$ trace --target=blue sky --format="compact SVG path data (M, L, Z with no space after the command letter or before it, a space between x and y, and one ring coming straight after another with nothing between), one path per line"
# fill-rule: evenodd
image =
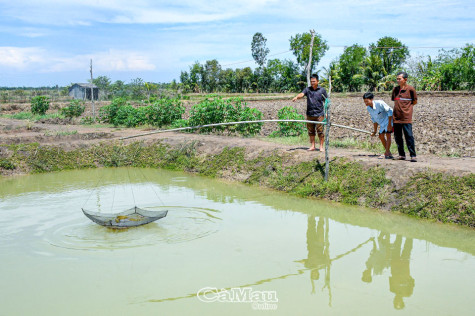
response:
M252 60L250 45L254 33L261 32L267 39L267 44L271 55L288 51L290 36L314 29L326 40L331 48L320 62L319 68L326 66L343 51L343 47L357 43L366 46L384 36L396 37L409 47L412 56L427 55L437 55L437 49L417 48L411 47L461 47L468 43L475 43L475 0L450 1L428 0L413 1L347 0L338 1L264 0L229 1L225 0L162 0L158 1L140 0L133 1L117 0L0 0L0 86L43 86L66 85L73 82L86 82L89 77L89 60L93 59L94 76L104 75L116 80L130 81L135 78L156 82L168 82L179 77L181 70L187 70L193 62L217 59L224 68L256 67L254 62L234 64L238 62ZM269 58L294 59L293 54L286 52Z

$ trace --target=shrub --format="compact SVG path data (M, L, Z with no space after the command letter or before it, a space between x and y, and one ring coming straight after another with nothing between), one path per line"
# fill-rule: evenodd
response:
M124 125L128 127L134 127L138 125L137 111L132 105L128 104L127 105L121 106L117 109L116 115L112 118L112 122L111 123L115 126Z
M182 119L182 116L185 112L185 108L182 103L178 98L172 99L163 98L157 100L151 105L149 106L148 115L148 123L152 125L160 127L166 125L172 124L174 121Z
M108 105L103 107L99 110L99 116L101 121L107 123L114 123L114 118L115 118L120 107L127 105L128 105L127 99L119 97L112 100L111 104Z
M270 136L299 136L304 130L304 124L297 122L278 122L279 131L273 132ZM283 120L304 120L304 115L298 114L297 110L293 107L289 106L285 106L280 110L278 112L278 119Z
M190 126L196 126L219 123L240 121L245 120L256 120L262 118L262 113L256 109L250 109L242 102L242 98L233 98L225 100L218 96L214 95L211 95L206 97L203 101L198 104L193 106L190 112L190 118L189 120ZM202 128L200 132L221 131L226 130L232 132L237 131L244 135L250 135L260 132L261 124L254 124L249 126L239 125L221 126Z
M48 97L44 96L36 96L31 99L31 111L33 114L37 114L44 115L49 108L50 104Z
M61 108L61 113L65 116L69 118L78 117L83 114L85 110L85 106L83 101L79 100L72 100L69 106L62 109Z
M258 134L261 130L263 123L248 123L244 124L241 124L237 125L236 130L241 134L245 136L253 135ZM245 107L240 114L239 121L248 121L261 120L263 115L260 111L254 108Z
M177 119L179 120L175 120L171 125L171 128L179 128L191 126L189 125L189 121L184 119ZM184 130L187 131L192 131L190 130Z
M185 109L180 100L163 98L154 101L153 105L142 106L135 108L131 105L123 98L117 98L112 101L110 105L102 107L100 111L100 117L102 122L111 123L116 126L123 125L129 127L134 127L140 125L148 124L160 127L164 125L168 125L177 120L181 119L182 115L185 111Z

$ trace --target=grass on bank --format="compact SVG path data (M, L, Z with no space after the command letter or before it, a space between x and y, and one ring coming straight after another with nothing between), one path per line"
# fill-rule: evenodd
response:
M329 145L331 149L332 148L360 149L373 153L379 153L383 154L384 150L379 138L375 138L371 141L363 141L353 138L345 138L341 139L330 139ZM309 147L309 140L307 135L302 134L298 136L280 137L268 137L264 139L267 141L285 145L304 147ZM397 146L394 141L391 144L391 151L393 155L397 155ZM406 151L408 151L407 147L405 145Z
M38 121L44 119L46 119L65 118L65 116L61 115L59 112L46 114L42 115L38 114L34 114L30 112L21 112L13 114L1 114L0 117L2 117L12 119L25 120Z

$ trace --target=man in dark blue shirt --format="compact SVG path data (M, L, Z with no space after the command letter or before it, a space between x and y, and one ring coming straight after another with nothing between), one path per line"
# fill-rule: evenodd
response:
M305 96L307 97L307 110L306 112L307 120L312 121L318 121L320 122L324 120L324 107L325 99L328 97L325 89L321 87L318 87L319 78L317 74L313 74L310 80L311 86L305 88L302 92L292 99L293 102ZM316 151L315 142L315 135L318 134L320 145L319 151L324 152L324 141L323 124L317 124L307 123L307 128L311 146L308 151Z

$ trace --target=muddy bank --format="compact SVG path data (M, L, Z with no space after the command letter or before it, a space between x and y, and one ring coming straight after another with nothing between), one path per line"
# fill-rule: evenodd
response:
M331 160L329 181L324 183L324 159L322 154L312 155L301 155L298 150L284 150L269 146L258 149L232 144L228 146L206 146L206 140L189 139L184 135L182 141L151 140L124 143L116 141L69 144L67 147L62 145L16 144L0 146L0 171L4 174L23 172L45 172L84 168L127 166L162 168L180 170L205 176L221 178L271 188L305 197L311 197L405 213L413 216L475 227L475 175L470 172L462 172L458 175L426 170L414 171L404 177L393 177L389 168L380 165L366 164L361 161L335 156Z

